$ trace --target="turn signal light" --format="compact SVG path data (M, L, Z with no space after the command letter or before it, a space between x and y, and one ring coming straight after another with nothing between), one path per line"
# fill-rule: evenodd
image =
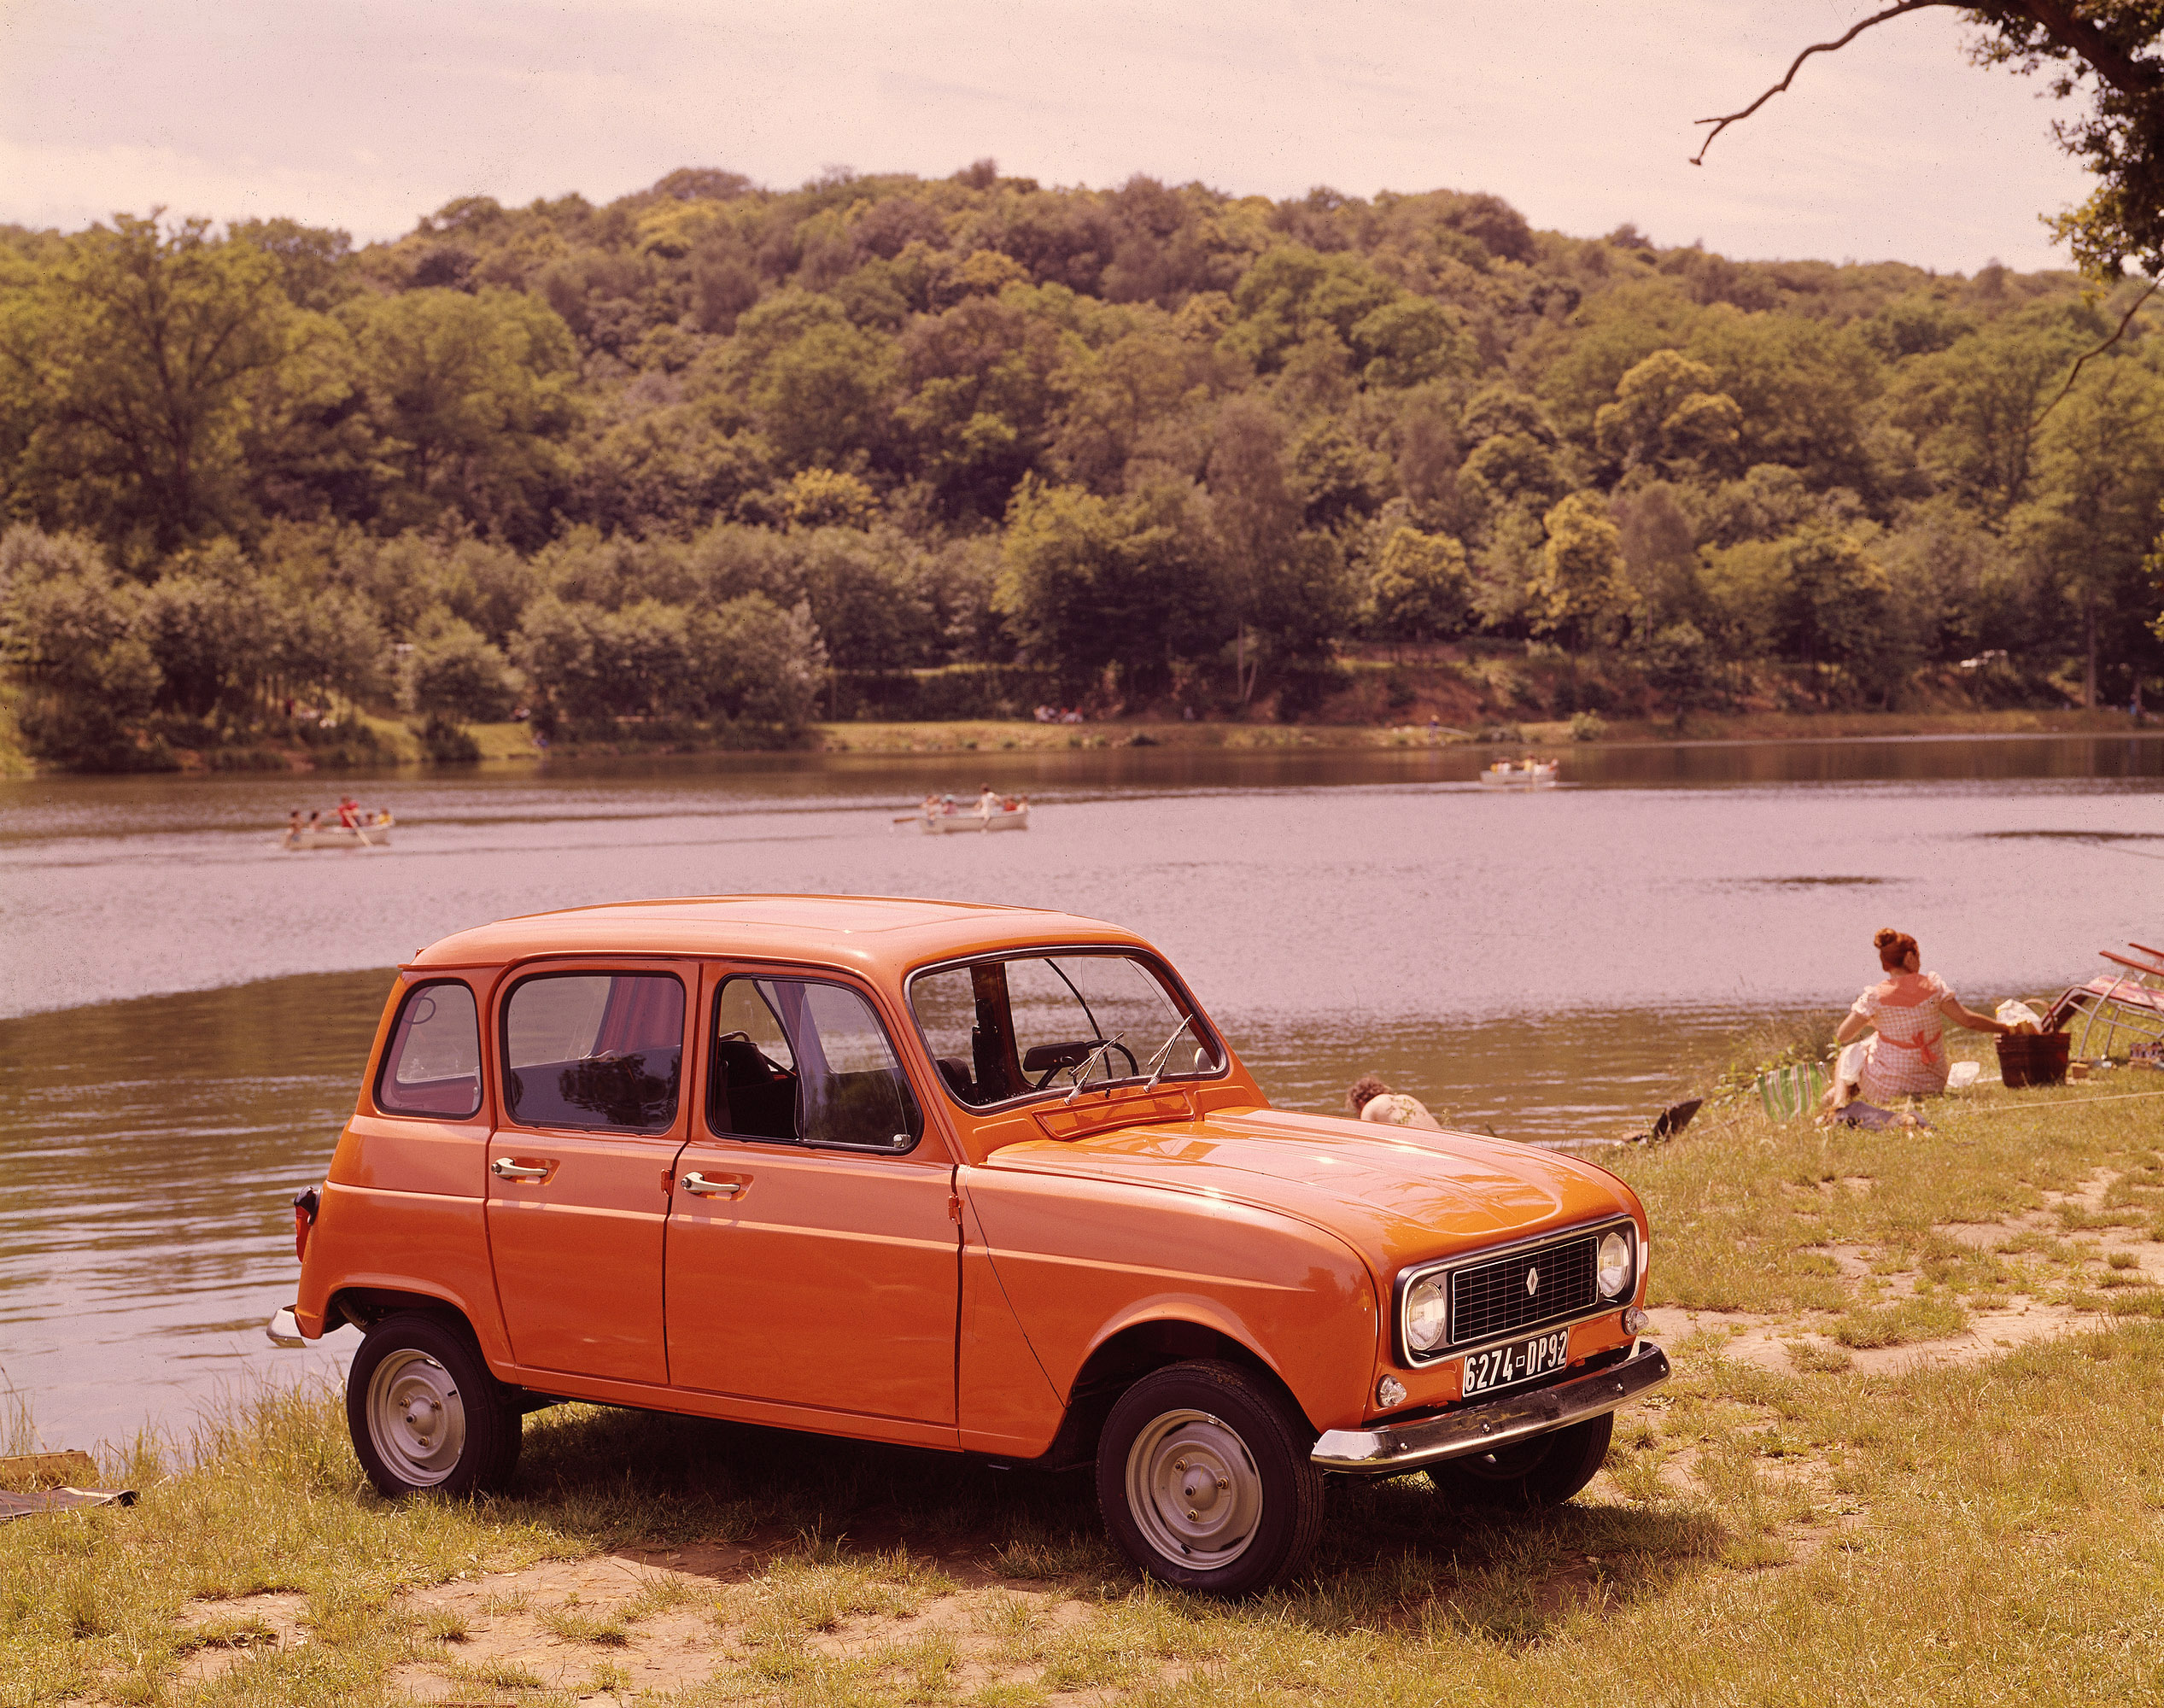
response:
M1626 1332L1635 1336L1644 1333L1650 1325L1650 1315L1641 1307L1633 1306L1624 1310L1621 1316L1621 1325Z

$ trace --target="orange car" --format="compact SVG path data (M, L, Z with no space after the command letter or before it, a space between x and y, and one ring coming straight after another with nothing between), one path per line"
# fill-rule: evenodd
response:
M1506 1141L1274 1111L1167 962L1128 931L1060 913L901 899L738 896L597 907L507 921L446 938L402 968L325 1183L296 1200L300 1295L269 1331L293 1345L350 1321L365 1332L346 1387L354 1449L383 1494L500 1486L513 1471L523 1413L559 1399L660 1409L1056 1466L1092 1464L1109 1532L1142 1569L1189 1589L1241 1594L1283 1579L1316 1541L1327 1476L1426 1472L1455 1500L1519 1506L1567 1500L1601 1465L1617 1407L1668 1378L1663 1352L1641 1340L1647 1227L1635 1194L1592 1163Z

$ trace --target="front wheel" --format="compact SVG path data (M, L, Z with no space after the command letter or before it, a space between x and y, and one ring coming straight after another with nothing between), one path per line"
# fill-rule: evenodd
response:
M1450 1504L1455 1506L1524 1511L1560 1505L1582 1490L1601 1469L1612 1436L1613 1413L1605 1413L1588 1421L1506 1447L1493 1454L1453 1459L1429 1467L1430 1480Z
M512 1477L521 1442L522 1415L467 1337L435 1316L402 1312L371 1326L348 1371L346 1395L349 1430L356 1454L371 1483L386 1498L399 1499L428 1489L457 1495L503 1488Z
M1313 1434L1289 1405L1247 1372L1229 1363L1200 1360L1167 1366L1136 1382L1113 1407L1100 1439L1097 1464L1099 1504L1112 1539L1137 1566L1168 1584L1200 1593L1231 1596L1262 1591L1288 1577L1303 1563L1319 1538L1324 1507L1322 1476L1307 1458Z

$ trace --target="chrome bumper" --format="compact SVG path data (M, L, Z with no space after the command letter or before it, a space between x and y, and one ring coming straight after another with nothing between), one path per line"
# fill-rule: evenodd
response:
M290 1306L278 1310L266 1325L266 1337L273 1345L286 1348L295 1348L305 1347L307 1342L301 1332L294 1311Z
M1389 1475L1450 1459L1491 1452L1502 1446L1609 1413L1670 1379L1670 1364L1659 1347L1648 1344L1622 1362L1556 1384L1516 1392L1399 1426L1356 1430L1336 1430L1323 1432L1311 1453L1312 1462L1325 1470L1351 1474Z

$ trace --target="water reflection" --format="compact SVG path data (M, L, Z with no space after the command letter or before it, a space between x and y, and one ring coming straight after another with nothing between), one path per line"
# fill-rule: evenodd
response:
M277 1354L262 1338L263 1320L293 1293L291 1192L321 1178L337 1132L354 1105L360 1068L389 980L383 972L267 980L210 992L73 1009L0 1026L0 1360L51 1442L124 1435L148 1418L182 1427L219 1383L341 1367L350 1348Z

